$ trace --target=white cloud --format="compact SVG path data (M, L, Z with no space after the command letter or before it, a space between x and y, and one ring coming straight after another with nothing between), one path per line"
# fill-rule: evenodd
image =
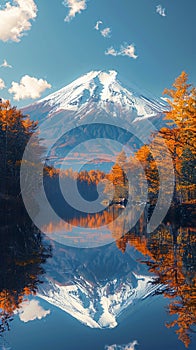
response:
M85 10L87 6L86 4L86 0L64 0L63 5L69 9L69 13L68 14L65 18L65 21L68 22L74 18L77 13L81 13L81 11Z
M40 97L43 91L44 92L47 88L51 88L51 86L47 81L42 79L38 79L34 77L30 77L29 75L26 75L21 78L20 83L14 82L12 82L12 85L8 92L14 94L14 100L18 101L22 99L30 98L34 99Z
M135 53L135 46L132 44L128 45L122 45L119 51L116 50L112 47L108 48L105 52L106 55L119 56L127 56L131 58L136 59L138 57Z
M41 306L39 305L39 301L35 300L30 300L32 301L27 301L22 303L19 312L19 316L20 320L26 323L33 320L38 319L40 320L50 314L50 310L46 310Z
M123 56L127 56L135 59L138 57L135 53L135 48L133 44L129 45L123 46L121 46L120 54Z
M103 23L100 19L98 22L97 20L95 27L94 28L98 31L99 31L101 23L102 25Z
M135 350L135 346L139 344L138 343L136 340L126 345L118 345L114 344L114 345L105 346L105 349L108 350Z
M110 37L111 35L111 29L108 27L107 27L102 30L101 31L101 35L106 38Z
M24 32L30 30L31 26L30 20L35 19L37 15L37 6L33 0L14 0L14 5L11 5L9 1L5 4L4 8L0 10L0 40L5 42L9 40L19 42L21 37L24 35Z
M120 54L112 47L109 47L111 48L108 48L105 52L106 55L109 55L116 56Z
M5 81L4 83L3 79L0 78L0 90L4 89L5 87Z
M101 30L100 27L103 23L100 19L99 21L97 21L95 26L94 28L98 31L100 31L101 35L106 38L112 37L111 36L111 28L107 27Z
M166 9L161 6L163 5L160 5L156 6L156 12L163 17L167 16L166 15L165 10Z
M7 68L11 68L13 67L9 64L8 63L6 59L5 58L3 62L0 66L0 67Z

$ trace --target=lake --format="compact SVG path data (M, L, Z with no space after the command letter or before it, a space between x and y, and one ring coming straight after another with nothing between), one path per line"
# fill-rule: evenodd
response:
M194 223L189 215L181 216L175 211L170 211L162 224L152 233L147 233L147 220L145 216L141 217L133 228L126 234L120 236L118 224L111 225L105 231L104 223L110 221L110 215L116 215L124 211L118 206L107 211L107 215L99 214L83 217L71 215L69 221L45 222L44 234L32 224L27 215L13 217L7 216L1 217L0 256L1 279L0 286L0 310L1 314L0 333L0 349L27 350L55 349L62 350L94 349L99 350L156 350L154 349L167 350L195 349L195 336L194 332L195 312L195 251L196 241ZM99 229L98 239L84 233L92 228ZM74 226L80 229L80 235L74 231ZM90 244L85 245L89 239Z

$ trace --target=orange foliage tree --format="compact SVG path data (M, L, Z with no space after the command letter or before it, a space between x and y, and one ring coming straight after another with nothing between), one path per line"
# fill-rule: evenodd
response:
M0 333L5 331L10 328L10 324L15 312L19 309L21 304L28 295L36 293L38 286L41 281L41 277L44 273L44 269L43 265L48 257L51 257L51 248L48 244L44 243L40 231L33 225L28 217L23 217L20 223L18 219L15 221L13 217L9 225L4 226L4 230L1 230L0 239L0 263L1 267L0 272ZM5 224L9 218L4 216L1 220L1 224Z
M20 191L20 166L24 150L30 138L36 131L37 123L31 121L28 117L23 115L20 110L17 110L16 107L12 107L9 101L0 102L0 150L1 154L0 167L0 192L4 195L11 195L15 196L19 195ZM35 138L34 149L35 147L34 158L36 155L36 162L40 155L43 150L39 145L37 138ZM32 155L30 162L31 164L35 160Z
M190 343L190 339L192 328L196 321L196 306L195 302L196 294L196 280L194 270L195 249L196 243L195 231L189 227L180 229L178 224L174 222L163 224L156 230L149 235L145 230L145 223L138 222L136 226L127 234L116 240L117 247L124 253L128 243L132 246L144 256L143 262L148 266L149 270L155 277L154 284L165 286L163 293L164 297L170 299L168 307L169 315L172 315L176 318L171 322L166 323L167 328L177 327L176 333L181 341L188 347Z
M185 154L189 153L189 156L193 162L188 165L192 167L192 171L195 172L195 163L196 129L196 88L191 84L187 84L188 76L185 72L182 72L180 76L176 78L175 82L173 84L173 88L164 90L164 94L170 96L167 100L171 108L166 114L167 123L170 128L166 127L161 129L160 133L166 142L172 158L173 162L175 178L174 197L174 203L183 202L183 191L180 196L181 187L184 185L189 186L187 179L184 179L184 173L182 170ZM195 187L192 182L191 184L193 191L195 191ZM188 166L187 161L185 166Z

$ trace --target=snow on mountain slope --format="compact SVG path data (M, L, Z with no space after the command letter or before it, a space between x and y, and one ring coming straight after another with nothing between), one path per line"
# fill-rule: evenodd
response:
M138 304L142 305L143 300L161 291L163 287L157 283L150 283L155 281L155 276L149 274L148 268L139 262L144 256L129 245L124 254L117 248L115 244L111 244L104 246L91 249L81 249L65 246L58 243L53 243L53 256L49 259L45 265L45 276L42 284L39 285L38 296L53 305L64 311L84 324L92 328L113 328L117 326L119 321L119 316L125 314L125 312L132 312Z
M81 276L70 285L61 285L51 280L48 280L47 289L42 286L38 295L38 296L46 301L68 313L82 323L92 328L115 328L118 324L117 319L125 309L127 309L130 305L151 295L159 286L154 286L150 283L153 279L148 276L143 276L134 274L137 280L137 284L134 288L132 284L129 280L123 282L116 279L109 281L104 284L99 284L95 285L92 283L87 281Z
M89 154L89 147L91 150L91 156L95 158L106 159L114 159L121 150L121 145L127 143L130 148L137 148L141 147L141 141L144 145L149 142L153 131L161 128L165 123L163 119L163 113L168 107L164 101L149 98L132 90L132 91L127 90L117 79L117 72L111 70L107 72L101 71L92 71L82 76L60 90L22 109L23 114L28 114L34 120L38 120L41 132L40 133L43 145L48 151L47 158L51 166L71 168L76 169L81 163L81 158L88 164ZM72 150L78 149L71 153L69 161L65 164L64 160L66 154ZM93 141L91 147L87 141L88 139ZM109 140L103 144L103 139ZM114 145L113 140L118 141Z
M114 117L119 115L119 113L130 113L134 111L136 115L135 117L152 117L166 110L166 105L163 101L154 99L149 99L132 91L129 91L121 85L117 78L117 72L110 70L109 72L99 71L92 71L77 79L70 84L33 104L23 108L23 112L30 114L35 110L39 119L39 114L44 114L46 116L50 116L63 111L68 111L79 114L87 113L96 111L97 110L101 110L112 115Z

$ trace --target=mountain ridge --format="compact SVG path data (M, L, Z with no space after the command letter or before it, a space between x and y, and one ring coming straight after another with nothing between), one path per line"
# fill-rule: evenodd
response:
M129 310L129 306L133 310L138 303L162 290L162 286L153 282L155 281L156 277L149 274L145 266L139 262L142 255L129 246L124 255L116 248L115 244L110 244L102 247L90 249L81 249L64 246L55 242L53 249L53 257L48 260L47 266L45 266L46 272L44 283L39 286L38 296L54 306L59 308L90 328L114 328L118 325L119 317Z
M148 98L133 91L129 91L127 88L123 87L117 79L117 72L113 70L109 70L108 72L99 70L100 71L92 71L80 77L59 90L29 105L22 108L23 111L30 111L34 108L40 108L40 106L47 111L49 117L59 112L66 111L82 113L87 105L89 110L92 110L95 105L106 112L116 117L119 109L124 113L135 111L138 117L151 117L165 111L167 105L162 100Z
M107 154L114 159L121 149L120 145L125 144L129 142L128 147L136 149L141 148L141 141L144 145L149 142L152 134L165 124L163 116L167 106L163 101L149 98L123 87L117 78L117 72L113 70L107 71L92 71L80 77L61 89L53 93L34 103L23 108L22 112L29 115L34 120L38 120L40 128L43 132L41 135L44 147L51 150L47 157L50 161L50 165L58 167L62 165L66 154L77 147L77 150L65 167L75 169L89 153L88 147L90 147L92 152L95 156L94 158L100 158L100 153ZM97 140L89 146L88 140ZM104 145L99 139L104 140ZM76 158L76 152L78 155L77 160ZM106 146L107 139L109 140ZM117 141L117 143L111 141Z
M102 285L100 284L94 285L87 281L85 281L80 275L80 279L75 279L71 285L61 285L51 280L48 280L48 291L41 287L37 296L51 304L70 314L73 317L77 319L82 323L91 328L115 328L118 324L117 318L130 306L145 299L154 293L160 286L153 285L150 283L154 280L148 276L134 275L137 280L137 286L134 288L131 281L123 282L116 279Z

